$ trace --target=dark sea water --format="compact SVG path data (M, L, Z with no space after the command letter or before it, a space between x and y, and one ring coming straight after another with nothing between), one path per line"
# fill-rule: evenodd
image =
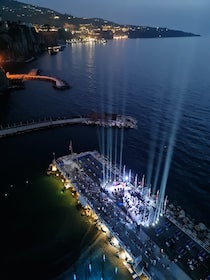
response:
M26 72L33 68L41 69L41 73L59 77L71 84L72 88L66 91L57 91L48 82L26 82L26 89L14 92L0 99L0 124L12 124L22 121L42 119L49 116L58 117L83 115L92 111L101 112L112 112L134 116L138 121L138 130L107 130L100 128L80 126L65 127L47 130L0 140L1 196L1 226L3 234L2 240L5 272L20 275L24 278L47 279L60 274L59 279L73 279L73 274L76 270L81 279L100 279L101 267L101 257L105 251L107 258L107 279L114 279L114 268L119 266L119 279L128 279L129 275L123 266L113 256L101 234L80 213L76 208L76 203L69 193L61 194L61 183L54 178L46 177L45 172L55 152L57 157L68 153L69 140L73 140L73 147L76 152L96 149L103 152L102 140L113 139L113 146L118 149L117 157L120 158L121 141L123 141L123 163L140 175L146 174L148 183L154 185L159 156L163 154L157 188L161 183L163 171L165 175L169 166L166 192L170 202L177 203L192 217L209 226L210 176L210 66L209 37L154 39L140 39L120 41L110 41L105 45L77 45L67 46L64 51L52 56L45 54L35 61L23 67L19 72ZM95 263L94 276L87 275L88 260ZM165 160L167 164L164 172ZM5 199L5 192L9 195Z

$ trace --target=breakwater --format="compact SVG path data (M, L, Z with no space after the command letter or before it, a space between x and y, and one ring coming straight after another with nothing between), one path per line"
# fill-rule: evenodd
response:
M9 125L6 127L1 126L0 129L0 138L31 132L39 130L51 128L60 126L73 125L79 125L77 124L86 125L94 125L107 127L130 128L135 128L136 126L136 121L134 118L125 116L119 116L115 119L106 119L98 118L94 119L90 117L65 118L52 119L52 118L41 120L37 122L35 121L23 123L21 122L18 124Z

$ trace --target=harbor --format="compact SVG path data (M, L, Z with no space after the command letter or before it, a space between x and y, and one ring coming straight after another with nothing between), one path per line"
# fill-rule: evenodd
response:
M131 172L127 172L125 169L121 172L104 157L95 151L78 154L74 153L54 160L50 168L50 172L60 177L66 189L69 188L77 193L79 203L85 208L94 213L101 224L102 231L106 232L111 241L114 246L119 246L124 251L123 260L129 268L134 274L136 279L142 275L146 276L149 279L160 280L167 279L204 279L208 279L210 273L209 269L210 263L209 246L203 247L197 240L192 238L179 224L175 222L166 207L162 208L160 217L156 218L157 201L155 197L151 195L150 190L144 183L144 178L139 182L132 176Z

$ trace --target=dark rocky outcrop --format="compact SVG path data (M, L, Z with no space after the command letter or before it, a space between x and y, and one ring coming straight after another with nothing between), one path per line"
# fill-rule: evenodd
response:
M7 62L13 62L20 61L18 62L24 61L39 54L41 51L40 39L34 28L31 24L23 24L14 22L10 22L1 22L0 31L0 43L1 61L2 63Z
M9 81L6 76L4 69L0 66L0 95L3 93L7 92L9 88Z

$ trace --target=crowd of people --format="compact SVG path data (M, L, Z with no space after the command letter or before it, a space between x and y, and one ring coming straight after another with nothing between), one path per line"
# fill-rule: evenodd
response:
M121 204L126 209L127 213L127 215L131 217L132 220L138 224L146 224L150 223L150 220L154 213L154 209L149 204L147 200L148 200L146 194L142 195L137 191L139 190L134 190L131 185L124 182L115 182L115 183L107 185L106 189L107 189L111 196L115 197L117 202Z

